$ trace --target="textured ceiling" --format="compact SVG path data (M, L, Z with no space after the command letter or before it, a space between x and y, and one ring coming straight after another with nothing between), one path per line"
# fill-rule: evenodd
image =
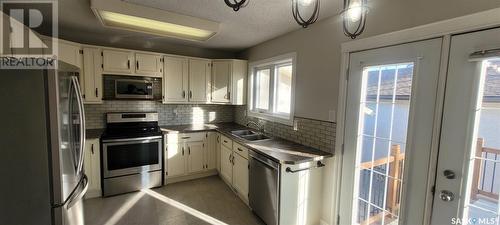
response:
M124 0L129 3L165 10L177 13L215 21L220 23L220 30L214 37L204 42L197 42L174 39L103 27L95 17L90 8L90 2L86 0L59 0L59 14L60 36L71 40L91 43L112 44L125 47L142 49L158 47L171 49L191 47L198 48L222 50L236 52L297 29L302 29L294 20L291 13L291 0L251 0L246 7L237 12L226 6L223 0ZM339 12L339 0L321 0L320 20L332 16Z

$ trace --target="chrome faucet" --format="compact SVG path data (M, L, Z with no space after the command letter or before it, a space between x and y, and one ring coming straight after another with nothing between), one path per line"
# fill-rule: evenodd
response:
M251 126L249 125L253 125L259 132L264 133L265 131L264 129L264 125L259 122L252 121L248 121L246 126L249 127Z

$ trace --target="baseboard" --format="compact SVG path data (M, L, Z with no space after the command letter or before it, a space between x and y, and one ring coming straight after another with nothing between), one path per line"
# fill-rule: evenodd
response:
M213 169L214 170L211 170L199 173L182 176L168 178L167 176L165 184L170 184L179 182L191 180L206 177L216 175L218 174L217 170Z

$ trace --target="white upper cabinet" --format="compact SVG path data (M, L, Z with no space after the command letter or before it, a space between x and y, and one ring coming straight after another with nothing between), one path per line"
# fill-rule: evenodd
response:
M156 77L160 77L162 76L163 68L161 57L160 55L154 54L136 53L135 56L135 73L139 75L149 76Z
M206 98L208 95L207 91L209 87L210 75L210 61L201 59L189 59L189 102L207 102L210 100Z
M133 74L134 68L132 64L134 61L134 54L132 51L112 50L108 50L106 49L102 51L103 63L103 73L119 74L123 74L127 75L129 74Z
M212 97L211 101L219 103L229 103L230 101L229 97L230 93L231 79L230 80L231 72L231 61L213 61L212 72Z
M188 59L181 57L172 57L168 56L163 58L164 60L163 89L164 94L163 103L171 103L188 102Z
M75 66L81 69L82 69L83 61L83 53L81 48L80 45L74 44L73 44L66 42L59 41L58 46L59 56L58 54L59 60L60 60L64 62Z
M82 81L82 92L85 103L102 103L103 90L102 79L102 69L101 67L102 63L101 50L97 48L83 48L83 75L80 80Z
M237 105L244 105L246 102L246 93L247 61L243 60L213 60L212 65L211 97L211 101L215 103L223 103Z

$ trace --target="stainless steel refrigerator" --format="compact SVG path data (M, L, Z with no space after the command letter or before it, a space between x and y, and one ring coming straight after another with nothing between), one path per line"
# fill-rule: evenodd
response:
M0 224L38 224L73 225L84 224L82 198L86 191L88 184L83 168L85 132L85 123L83 101L78 80L79 70L67 64L60 62L58 70L36 70L18 69L0 70L0 183Z

